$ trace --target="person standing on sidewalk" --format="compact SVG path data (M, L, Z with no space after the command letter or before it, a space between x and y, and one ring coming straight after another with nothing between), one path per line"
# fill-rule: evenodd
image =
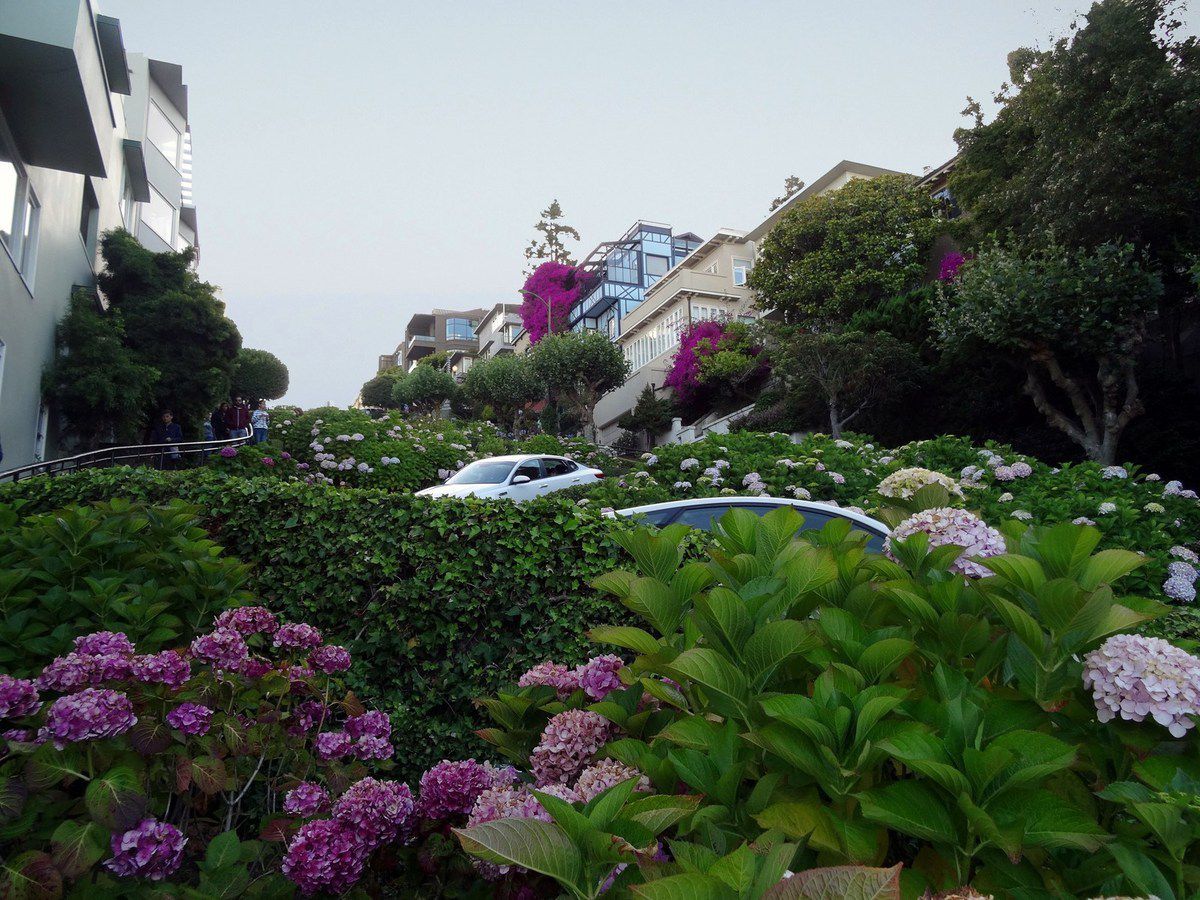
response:
M225 422L231 438L245 438L250 436L250 411L247 403L242 397L237 397L231 407L226 411Z
M270 418L265 401L260 401L256 409L251 412L251 421L253 432L253 443L258 444L266 442L268 438L269 420Z

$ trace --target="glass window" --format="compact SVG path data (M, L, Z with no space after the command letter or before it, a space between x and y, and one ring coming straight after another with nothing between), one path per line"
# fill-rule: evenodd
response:
M513 478L520 476L527 476L531 481L541 479L542 473L540 462L536 460L530 460L520 465L513 473Z
M669 522L675 515L677 511L675 508L663 509L636 514L635 518L641 523L656 526L662 526Z
M15 250L14 239L14 230L16 226L18 209L18 197L22 192L22 179L18 170L2 142L0 142L0 238L10 250Z
M90 253L94 248L99 209L99 204L89 179L85 180L80 219L80 237Z
M645 258L646 272L647 276L658 278L665 274L670 269L670 260L666 257L659 256L651 254L646 254Z
M147 136L151 142L175 168L179 169L179 154L181 142L180 133L167 116L155 103L151 102L149 112L147 126Z
M446 484L500 484L506 481L514 465L510 462L481 460L468 465L447 480Z
M168 244L173 244L174 218L174 209L168 201L155 189L151 187L151 197L150 202L141 204L141 221L145 224Z
M568 460L553 458L545 458L541 461L545 467L546 473L546 477L551 477L572 474L577 468L576 464Z
M751 265L751 260L735 258L732 261L733 277L733 281L736 286L742 286L746 284Z
M31 280L36 264L38 229L40 214L40 205L31 188L27 189L26 193L23 225L22 229L20 271L27 281Z
M636 251L626 249L613 251L608 258L607 271L607 277L611 281L633 284L638 283L637 260Z
M446 320L446 340L475 340L474 330L477 323L469 319L452 317Z

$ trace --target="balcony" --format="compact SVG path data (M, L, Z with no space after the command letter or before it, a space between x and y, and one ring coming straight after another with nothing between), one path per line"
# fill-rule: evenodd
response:
M572 323L581 318L594 319L617 303L621 302L621 315L626 314L643 301L645 292L641 285L625 284L608 281L603 281L598 284L580 301L573 308L571 314Z
M104 152L116 123L109 91L129 93L128 72L118 70L126 64L116 20L95 21L89 0L40 0L28 3L4 2L0 30L0 92L6 117L23 160L33 166L105 178ZM105 64L115 67L110 78Z
M622 326L622 334L629 334L636 330L664 308L674 303L677 296L682 293L736 303L748 300L751 295L749 288L742 286L735 286L729 274L718 274L677 267L647 292L646 301L626 317Z
M431 351L435 348L436 340L433 335L419 334L408 335L406 343L407 350L411 354L414 349L427 348Z

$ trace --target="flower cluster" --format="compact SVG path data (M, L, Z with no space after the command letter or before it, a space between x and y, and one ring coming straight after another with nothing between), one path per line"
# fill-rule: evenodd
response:
M121 734L132 728L138 722L127 694L111 689L86 688L81 691L58 698L51 705L39 734L40 739L52 741L56 749L61 750L69 743L106 738Z
M518 680L518 687L541 685L554 687L560 699L565 699L578 690L583 690L592 700L600 701L610 693L623 687L617 673L624 665L623 661L615 655L604 655L591 658L573 670L552 661L544 661L524 673Z
M540 741L530 756L530 769L539 785L566 784L579 774L591 758L609 739L611 727L609 722L597 713L581 709L569 709L552 717L543 730Z
M952 508L923 510L900 523L885 541L885 554L895 560L892 548L894 543L907 540L917 533L927 534L930 548L946 545L955 545L963 548L963 554L950 566L951 570L973 577L988 577L992 572L973 560L997 556L1006 552L1006 544L1001 534L970 512Z
M15 678L6 674L0 674L0 719L13 718L18 718L34 714L40 709L41 705L37 689L32 681Z
M605 759L585 768L580 774L573 790L580 801L586 803L615 785L631 779L637 779L636 791L647 791L651 789L649 779L637 769L614 760Z
M390 758L395 751L390 741L391 733L391 724L386 714L380 711L371 711L360 715L347 718L342 731L323 732L316 737L314 745L318 757L323 760L342 759L350 755L359 760L381 760Z
M188 701L181 704L164 717L167 724L187 735L197 736L206 734L211 727L211 722L214 712L211 708L200 704Z
M274 635L279 626L277 617L264 607L252 606L247 606L228 610L220 614L214 621L214 629L232 630L245 637L260 634Z
M175 689L181 687L191 676L191 665L188 659L176 651L167 650L160 653L135 656L131 664L131 676L137 681L148 684L162 684Z
M274 635L273 646L279 649L310 649L318 647L322 641L321 633L312 626L305 623L286 623L278 628Z
M351 663L351 654L345 648L334 645L323 645L311 653L307 660L308 664L316 670L328 674L335 674L349 670Z
M104 862L104 866L119 877L136 877L159 881L173 874L179 868L187 840L176 826L150 818L145 818L134 828L113 835L111 839L112 857Z
M243 636L231 628L218 628L212 632L196 638L191 645L191 652L194 657L220 670L236 671L248 655L248 648Z
M1108 722L1117 717L1134 722L1143 722L1148 715L1177 738L1183 737L1200 715L1200 660L1160 638L1124 634L1111 637L1099 648L1086 656L1083 684L1092 691L1099 721Z
M924 487L931 485L940 485L951 497L962 498L963 494L957 482L948 476L932 470L916 467L910 467L897 470L883 479L877 487L878 493L886 497L904 499L909 499Z
M330 803L330 796L324 787L312 782L302 782L286 794L283 806L284 812L293 815L306 818L328 810Z
M459 761L444 760L425 772L421 778L417 808L421 817L435 821L470 813L479 797L487 789L511 787L517 777L517 771L510 767L496 768L486 763L478 763L473 759Z
M1192 602L1196 596L1196 584L1198 573L1196 566L1191 562L1182 559L1178 559L1168 564L1168 576L1163 585L1163 591L1169 598L1182 602Z

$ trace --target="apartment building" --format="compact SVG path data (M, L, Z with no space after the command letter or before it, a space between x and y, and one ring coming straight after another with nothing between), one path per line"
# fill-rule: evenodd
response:
M523 330L522 322L519 312L520 304L508 303L498 303L483 316L475 330L478 341L477 357L486 359L495 356L514 352L514 343Z
M54 331L76 287L95 291L100 235L124 226L152 251L179 250L197 243L197 217L192 199L191 144L186 87L180 66L126 52L119 20L99 14L92 0L0 0L0 442L5 470L58 455L58 429L54 411L43 403L40 387L42 371L55 355Z
M569 327L574 331L594 330L604 333L614 340L621 334L623 320L644 301L648 290L703 242L700 237L690 232L675 233L670 225L638 220L617 240L598 244L580 265L586 288L580 299L570 310Z
M381 355L378 360L378 372L397 366L408 372L422 359L438 352L445 352L455 357L457 368L450 369L463 375L478 352L478 339L475 332L488 310L478 308L466 310L435 309L428 313L418 313L411 318L406 328L403 341L392 354Z

